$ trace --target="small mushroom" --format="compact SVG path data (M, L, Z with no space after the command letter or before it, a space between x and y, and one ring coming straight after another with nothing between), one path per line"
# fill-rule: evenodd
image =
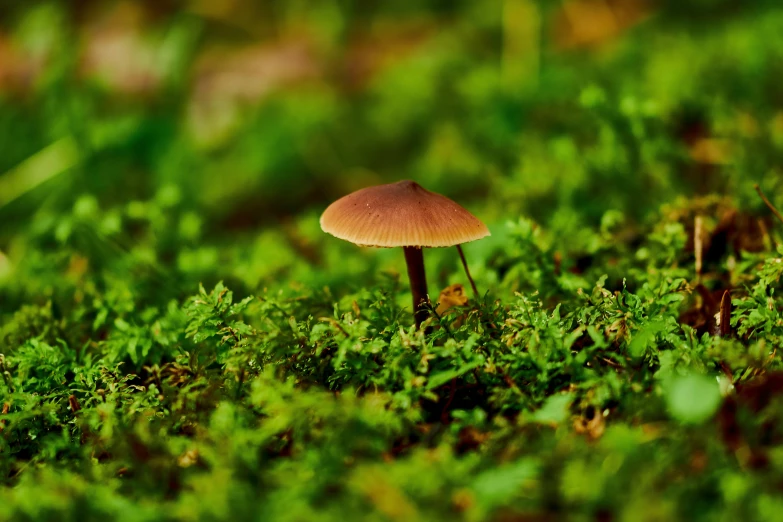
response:
M323 213L320 220L322 230L336 237L361 246L386 247L403 247L413 296L414 314L417 327L426 319L428 298L422 247L450 247L491 235L486 225L461 206L446 197L427 190L409 179L399 182L360 189L332 203Z

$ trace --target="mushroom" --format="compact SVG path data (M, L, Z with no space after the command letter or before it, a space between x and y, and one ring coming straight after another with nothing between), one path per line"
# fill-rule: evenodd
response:
M336 237L361 246L386 247L403 247L413 298L415 323L417 327L426 319L428 298L422 247L448 247L490 236L487 226L465 209L447 197L428 191L413 181L405 180L400 182L364 188L350 194L334 202L325 210L320 219L322 230ZM460 253L464 265L464 257L460 248Z

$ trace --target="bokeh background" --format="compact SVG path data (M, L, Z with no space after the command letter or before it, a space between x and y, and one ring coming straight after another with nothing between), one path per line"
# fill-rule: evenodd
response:
M519 284L503 284L515 253L504 239L510 228L526 227L557 247L567 268L591 253L602 230L621 227L629 238L663 209L712 194L728 197L750 214L764 208L752 188L757 182L780 206L783 154L783 11L776 0L744 2L737 0L518 0L381 2L350 0L100 1L0 2L0 285L7 312L32 299L57 298L64 272L75 287L89 271L110 289L132 284L134 294L169 299L222 280L242 296L271 289L284 292L327 286L339 294L404 273L401 252L358 248L321 233L317 218L328 203L359 187L408 178L459 201L488 223L494 236L465 248L481 289L510 294ZM458 259L452 250L427 252L430 283L440 288L459 279Z
M644 521L780 520L783 504L782 248L782 229L754 189L755 183L783 210L783 10L780 0L244 0L66 1L0 0L0 520L397 520L581 520ZM464 247L482 299L447 311L416 332L401 249L360 248L321 232L317 218L330 202L360 187L408 178L463 204L489 225L493 235ZM467 284L455 248L425 250L431 297L453 283Z

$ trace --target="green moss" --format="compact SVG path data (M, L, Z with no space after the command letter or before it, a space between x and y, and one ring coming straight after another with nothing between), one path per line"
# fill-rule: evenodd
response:
M525 0L479 4L428 2L406 9L327 1L322 20L303 5L280 0L246 8L248 24L292 39L317 39L319 54L266 47L247 51L307 73L285 82L249 99L209 90L226 85L199 77L199 58L215 44L240 45L228 25L192 10L162 10L139 27L173 66L149 92L128 91L81 68L79 31L90 31L64 2L14 7L0 22L0 52L6 39L46 57L31 86L0 83L0 520L499 520L532 519L625 520L776 520L783 500L782 297L783 224L774 221L752 187L757 183L780 209L783 130L780 90L783 18L770 0L751 8L713 0L684 8L670 1L602 45L564 50L557 44L559 5ZM463 203L489 224L493 236L464 248L481 294L414 329L402 251L360 248L321 233L317 217L330 201L356 187L409 176ZM466 279L455 249L428 249L425 254L431 293ZM546 30L530 49L506 48L514 5L538 9ZM516 52L528 75L517 90L503 71ZM728 335L715 323L722 297L729 290ZM697 218L703 225L698 274L694 241Z

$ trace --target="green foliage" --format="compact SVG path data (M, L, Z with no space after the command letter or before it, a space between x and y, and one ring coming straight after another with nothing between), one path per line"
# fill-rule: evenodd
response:
M574 41L572 3L525 0L369 5L358 2L239 2L234 15L202 6L125 4L119 22L99 9L56 1L0 7L0 452L0 520L422 520L778 520L783 502L783 369L782 224L775 222L753 189L755 183L782 209L783 123L779 82L783 74L783 16L772 0L748 6L726 1L635 3L595 2L618 15L605 42ZM415 328L400 249L362 249L322 233L317 217L329 201L357 187L408 176L463 203L489 224L493 236L464 246L479 292L461 306L433 310L422 328ZM455 249L425 250L431 298L453 283L468 285ZM114 70L99 51L127 46L125 57L149 57ZM696 253L697 222L702 223L701 252ZM730 310L719 308L727 290Z
M686 423L698 423L707 420L716 412L721 400L718 383L715 379L700 375L675 376L665 385L666 401L671 415L676 419Z

